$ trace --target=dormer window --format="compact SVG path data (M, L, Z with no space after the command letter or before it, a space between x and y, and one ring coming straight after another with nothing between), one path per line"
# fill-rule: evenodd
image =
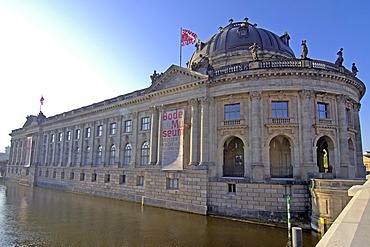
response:
M237 32L240 39L241 38L246 38L248 36L249 28L248 30L248 25L246 23L242 23L239 28Z

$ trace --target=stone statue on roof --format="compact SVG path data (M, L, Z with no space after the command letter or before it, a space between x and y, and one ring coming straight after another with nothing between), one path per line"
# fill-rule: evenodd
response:
M302 49L301 59L307 59L308 52L307 43L306 45L306 40L302 40L302 45L301 43Z
M338 56L337 60L336 60L335 64L339 66L344 66L342 65L344 60L343 55L343 48L340 48L340 49L337 54Z
M159 74L156 70L154 70L152 75L150 76L152 83L158 79L163 73Z
M353 76L356 76L359 71L358 70L355 64L356 63L352 63L352 72Z
M258 52L259 47L255 42L253 45L249 47L250 52L251 50L252 55L252 59L254 60L258 60L257 52Z

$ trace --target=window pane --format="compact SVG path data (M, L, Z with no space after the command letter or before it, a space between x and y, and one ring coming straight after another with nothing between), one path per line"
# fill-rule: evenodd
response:
M229 104L224 106L224 120L239 120L240 118L240 104Z
M271 114L273 118L286 118L289 116L288 111L288 102L286 101L274 101L271 103L271 107L272 111Z

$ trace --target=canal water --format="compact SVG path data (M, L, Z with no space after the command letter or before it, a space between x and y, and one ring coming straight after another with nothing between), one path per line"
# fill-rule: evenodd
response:
M271 227L248 223L157 208L118 200L102 198L36 187L23 186L13 182L0 181L0 246L151 246L285 246L287 241L287 229ZM318 236L313 233L303 233L304 247L313 246L318 242Z

